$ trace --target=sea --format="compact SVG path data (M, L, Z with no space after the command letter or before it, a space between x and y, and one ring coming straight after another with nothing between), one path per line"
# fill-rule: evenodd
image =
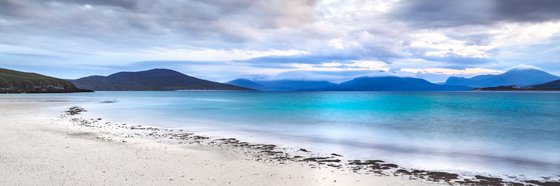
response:
M68 94L38 94L0 95L0 99L11 99L58 102L85 107L88 111L86 116L102 118L106 121L170 128L179 128L214 137L234 137L248 142L277 144L281 146L307 149L317 153L335 153L343 155L345 159L379 159L408 168L499 176L511 176L527 178L560 177L560 92L268 92L234 91L122 91Z

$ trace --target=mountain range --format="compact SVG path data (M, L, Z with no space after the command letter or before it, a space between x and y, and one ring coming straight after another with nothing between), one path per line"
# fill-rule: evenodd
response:
M550 74L541 70L535 69L526 69L513 69L506 72L502 74L494 75L484 75L476 76L471 78L453 77L448 78L444 85L460 86L464 86L474 88L496 87L501 86L510 86L523 87L545 83L560 79L560 77Z
M92 91L76 88L75 85L68 81L56 78L34 73L23 72L11 70L0 68L0 93L59 93L82 92L90 92Z
M268 81L260 80L254 81L246 79L237 79L226 83L242 87L245 87L257 90L264 91L302 91L309 90L307 91L320 90L326 90L334 88L337 84L326 81L318 81L296 80L274 80Z
M527 68L522 69L516 68L501 74L495 75L481 75L470 78L454 77L448 78L446 82L440 85L432 83L423 79L407 77L386 76L374 77L360 77L344 82L337 84L326 81L285 80L278 80L268 81L258 80L238 79L228 82L228 84L264 91L463 91L475 89L480 90L492 90L509 89L506 87L526 87L545 83L560 79L559 77L537 69ZM523 90L534 90L532 89L524 88ZM544 89L535 87L535 89Z
M392 76L374 77L368 77L364 76L348 81L337 84L326 81L285 80L265 81L253 81L246 79L238 79L228 82L229 83L238 86L246 87L263 91L450 91L471 90L467 87L455 86L439 85L429 82L424 79Z
M432 83L423 79L417 78L406 77L386 76L381 77L361 77L345 82L341 83L337 86L337 90L346 91L461 91L470 90L470 88L462 86L458 86L440 85Z
M468 78L450 77L444 84L435 84L419 78L388 76L372 77L365 76L339 83L334 83L326 81L294 80L260 80L238 79L225 83L214 82L189 76L173 70L165 69L157 69L135 72L120 72L106 76L91 76L69 81L33 73L21 72L0 68L0 93L36 93L57 92L82 92L88 90L111 91L163 91L186 90L249 90L272 91L450 91L487 90L499 91L504 90L560 90L560 78L538 69L513 69L502 74L494 75L484 75Z
M78 79L71 81L79 88L101 91L162 91L185 90L250 90L252 89L228 84L214 82L189 76L173 70L165 69L152 69L152 70L133 72L120 72L106 76L91 76Z

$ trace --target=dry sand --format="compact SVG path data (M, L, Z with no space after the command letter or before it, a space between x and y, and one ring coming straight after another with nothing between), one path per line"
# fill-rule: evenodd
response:
M357 174L328 167L320 168L311 168L301 163L274 164L246 159L242 153L195 145L175 145L156 142L152 140L133 138L125 138L101 132L97 130L73 125L69 121L59 118L65 103L56 103L8 102L0 100L0 185L434 185L438 183L421 180L412 180L406 176L381 176Z

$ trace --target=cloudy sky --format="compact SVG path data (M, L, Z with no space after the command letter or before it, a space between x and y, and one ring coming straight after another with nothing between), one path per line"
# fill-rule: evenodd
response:
M79 0L0 0L0 67L41 73L64 78L76 78L95 74L106 75L120 71L131 71L155 68L171 68L190 75L222 82L237 78L266 79L323 79L337 82L359 76L395 75L425 78L434 82L442 82L449 76L463 76L468 77L480 74L496 74L517 66L529 67L535 66L560 76L560 1L556 0L312 0Z

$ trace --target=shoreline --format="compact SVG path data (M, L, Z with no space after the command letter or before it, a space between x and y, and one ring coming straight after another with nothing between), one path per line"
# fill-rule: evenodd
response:
M248 143L232 138L223 138L203 136L183 129L176 129L111 123L100 118L85 118L77 112L65 113L63 109L78 103L66 102L0 102L0 115L5 120L0 122L0 133L3 137L0 146L0 163L8 165L0 170L5 179L0 179L0 185L11 184L27 185L44 183L59 184L126 184L142 185L147 184L182 185L186 184L203 185L381 185L469 185L520 185L524 184L543 185L559 184L558 180L519 180L479 175L465 175L452 173L409 169L381 160L358 160L348 159L335 152L331 154L320 154L304 149L277 146L273 144ZM190 167L205 174L189 172L185 174L185 167ZM72 153L53 153L57 151L68 151ZM244 171L252 172L253 176L248 176ZM37 181L30 180L29 177L38 177ZM80 180L93 174L91 179ZM70 178L76 175L82 175L75 179ZM172 173L180 176L168 176ZM30 146L34 148L21 148Z
M333 168L355 174L382 176L403 176L414 180L419 179L434 183L459 184L492 185L514 185L533 184L537 185L560 184L560 180L544 180L526 179L504 175L501 177L496 177L489 175L480 175L459 173L440 171L434 171L404 168L396 164L375 159L369 160L362 160L346 159L341 155L334 152L330 154L321 153L314 153L309 150L290 147L280 147L274 144L268 144L252 143L241 141L235 138L223 138L198 135L194 132L189 132L185 129L175 129L141 125L114 124L110 122L101 122L103 118L79 118L80 112L86 112L88 111L80 107L71 107L75 109L78 108L83 110L73 113L68 114L62 117L70 117L74 124L87 127L98 127L102 128L109 127L111 131L117 131L120 129L129 130L126 137L138 137L158 141L158 143L176 144L180 145L184 143L213 147L224 148L228 150L240 151L251 160L277 164L285 164L288 162L306 164L311 168Z
M80 126L66 119L60 118L63 108L67 108L73 103L49 102L0 102L0 137L0 172L0 185L166 185L439 185L443 184L411 179L401 176L379 176L354 174L327 167L311 168L298 162L270 163L248 159L244 152L236 148L221 148L197 144L174 144L143 138L121 136L113 131L101 128Z

